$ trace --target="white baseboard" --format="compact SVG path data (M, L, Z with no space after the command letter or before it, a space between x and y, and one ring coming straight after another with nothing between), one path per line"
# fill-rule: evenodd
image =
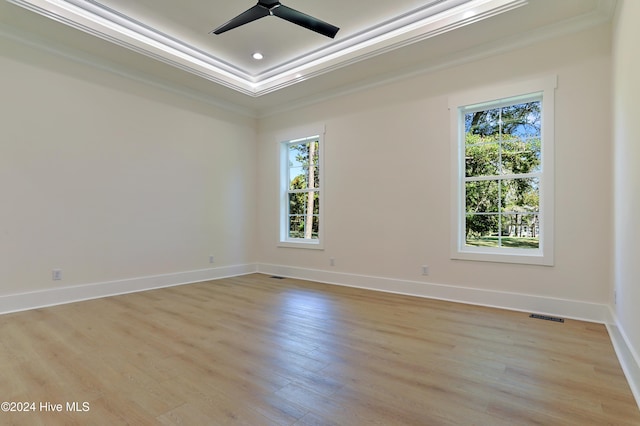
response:
M257 271L265 274L296 278L326 283L429 298L511 310L541 314L600 323L611 323L610 313L608 305L570 300L491 290L487 290L432 283L367 276L268 264L257 264Z
M633 349L624 330L620 325L615 313L612 310L611 315L614 320L606 325L617 356L639 408L640 410L640 356Z
M14 312L99 298L160 288L180 285L243 275L256 272L256 264L246 264L215 268L135 278L113 281L57 288L18 294L0 296L0 314L4 314Z
M270 264L246 264L215 268L143 277L50 289L18 294L0 296L0 314L13 312L128 293L242 275L257 272L325 283L450 301L582 320L601 323L614 323L608 305L522 294L422 282L334 272Z

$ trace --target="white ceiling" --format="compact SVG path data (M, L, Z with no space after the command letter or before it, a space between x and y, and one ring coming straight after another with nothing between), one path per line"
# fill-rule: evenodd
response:
M430 69L500 49L509 49L533 40L574 31L604 22L611 18L615 0L428 0L282 0L283 4L340 27L338 34L331 39L273 16L263 18L219 35L209 34L213 29L256 4L257 0L49 0L8 0L0 3L0 34L32 44L47 43L60 53L73 56L79 54L112 69L158 84L169 85L216 102L246 110L249 114L262 115L312 98L325 97L344 90ZM251 56L255 52L263 53L264 59L256 62Z

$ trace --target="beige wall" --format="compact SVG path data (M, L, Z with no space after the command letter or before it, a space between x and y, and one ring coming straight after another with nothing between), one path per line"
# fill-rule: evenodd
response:
M71 61L0 38L0 118L0 193L2 197L0 212L0 296L61 287L173 273L254 262L253 243L255 231L255 120L232 115L184 97ZM63 281L51 281L52 268L63 269ZM209 265L209 254L217 256L215 265Z
M363 275L596 303L607 303L610 290L612 238L610 112L610 28L601 27L592 30L380 87L367 90L261 120L259 136L259 261L265 264L284 265L348 274ZM450 231L450 152L448 95L466 89L549 74L558 75L556 98L556 206L555 267L457 261L449 259ZM316 122L326 123L325 158L325 251L276 248L278 215L277 134L288 128ZM420 267L429 264L431 275L422 277ZM336 267L329 267L330 257L335 258Z
M326 271L597 303L607 303L610 296L612 235L610 116L610 35L607 26L320 103L262 119L257 134L255 121L158 89L3 40L1 60L3 101L0 105L3 122L0 168L3 199L1 241L3 294L210 268L208 254L216 255L216 266L256 262ZM548 74L558 75L556 98L556 263L552 268L449 260L450 218L448 95L461 90ZM326 124L325 251L277 248L278 198L278 149L276 135L288 129L320 122ZM64 281L52 283L50 276L52 268L63 268ZM425 277L419 273L421 264L429 265L431 274ZM329 267L329 257L335 258L336 267Z
M640 296L640 136L638 129L640 110L639 102L640 96L640 54L638 48L640 33L638 22L640 18L640 1L626 0L620 3L614 41L614 88L613 92L614 106L614 134L615 154L614 159L615 183L614 190L615 194L614 213L615 224L614 279L618 302L614 306L615 313L635 358L636 366L636 386L640 386ZM640 387L635 387L636 391L640 393Z

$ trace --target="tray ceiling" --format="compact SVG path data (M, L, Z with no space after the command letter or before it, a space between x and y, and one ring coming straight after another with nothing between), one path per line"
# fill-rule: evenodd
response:
M284 4L331 23L341 28L334 40L274 17L258 20L220 35L211 35L211 30L255 4L253 0L241 1L99 0L7 0L13 3L68 25L188 71L251 96L259 96L366 58L477 22L526 4L526 0L442 0L420 1L411 0L352 2L333 0L316 1L290 0ZM263 55L263 60L255 60L252 56L256 51Z
M219 35L210 34L213 29L256 4L255 0L27 0L8 0L0 3L0 34L29 45L36 46L150 83L173 88L216 104L245 111L251 115L261 115L349 90L452 64L524 45L537 40L578 31L611 20L616 0L386 0L281 0L285 5L340 27L338 34L332 39L275 17L265 17ZM265 58L258 61L252 58L254 52L260 52Z

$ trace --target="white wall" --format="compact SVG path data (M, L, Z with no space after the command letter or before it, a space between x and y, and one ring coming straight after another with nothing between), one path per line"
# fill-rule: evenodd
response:
M637 24L640 19L640 1L626 0L619 3L616 30L614 36L614 87L613 92L614 106L614 185L615 201L614 206L615 236L614 287L617 294L617 302L613 307L619 326L634 362L630 358L627 374L640 402L640 217L640 133L638 128L640 89L640 53L638 49L640 38L640 29Z
M255 261L252 244L255 233L255 163L256 121L226 112L184 97L0 38L0 99L0 193L3 201L0 210L0 296L191 271L251 263ZM52 268L62 268L63 281L51 281ZM209 254L215 255L215 265L209 265Z
M610 29L605 26L436 72L353 94L263 119L260 123L259 170L259 260L270 271L292 271L286 267L335 273L330 280L345 281L351 273L392 279L381 285L384 290L423 293L419 283L446 284L449 298L456 298L456 290L462 288L584 302L603 305L609 302L612 246L610 110ZM448 95L464 89L557 73L556 113L556 205L555 266L551 267L457 261L449 259L450 223L450 176ZM325 251L277 248L278 199L277 134L289 128L317 122L326 123L325 160ZM420 267L429 264L431 275L422 277ZM336 267L329 267L329 257L335 258ZM405 286L394 286L396 282L411 281Z

